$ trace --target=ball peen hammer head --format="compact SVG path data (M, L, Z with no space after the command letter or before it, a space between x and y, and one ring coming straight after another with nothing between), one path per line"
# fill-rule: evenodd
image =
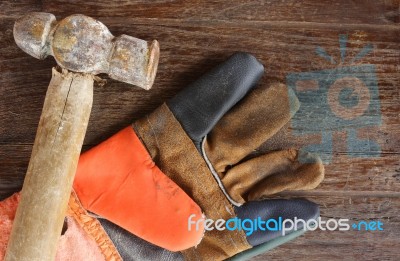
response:
M60 67L76 72L93 74L106 73L113 79L135 85L147 90L151 88L156 74L159 57L159 43L155 40L149 45L146 41L126 35L114 37L104 24L90 17L78 14L69 16L57 23L55 16L49 13L35 12L19 18L14 25L14 39L18 46L25 52L39 59L45 59L49 54L53 56Z

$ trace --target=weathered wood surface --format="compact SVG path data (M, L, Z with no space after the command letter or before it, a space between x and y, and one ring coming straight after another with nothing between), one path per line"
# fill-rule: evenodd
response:
M102 1L1 1L0 6L0 158L0 199L20 189L26 171L47 86L51 76L51 68L55 63L53 59L39 61L23 53L14 43L12 33L13 21L21 15L33 11L44 11L53 13L59 18L76 13L82 13L99 19L106 24L115 36L124 33L148 40L159 39L161 50L159 70L153 89L148 92L111 80L103 87L95 87L93 108L85 141L85 149L89 148L155 108L209 68L235 51L247 51L253 53L266 66L266 73L261 84L274 80L285 82L288 74L294 72L305 72L336 68L338 64L332 64L315 54L316 46L322 46L336 61L340 61L339 34L348 35L347 56L353 58L366 44L372 44L373 50L355 64L375 64L382 123L380 126L361 128L358 133L359 137L373 139L381 146L381 155L375 158L348 158L346 146L346 131L336 131L333 136L333 160L326 168L325 181L314 191L290 193L283 193L287 196L307 197L321 205L321 213L324 218L334 217L355 220L380 220L384 222L384 231L376 232L327 232L315 231L259 257L254 260L398 260L400 256L400 90L400 0L336 1L211 1L124 1L120 2ZM300 137L292 137L290 123L286 128L261 147L259 153L283 147L299 146L322 139L319 134L310 134Z

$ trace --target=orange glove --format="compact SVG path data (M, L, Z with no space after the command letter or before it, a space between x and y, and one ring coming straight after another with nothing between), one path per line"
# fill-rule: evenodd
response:
M182 189L166 176L162 172L155 164L144 146L131 127L127 127L97 146L81 155L73 187L84 208L101 216L118 225L132 233L154 244L172 251L179 251L189 248L198 244L203 236L203 229L189 231L187 221L190 215L195 214L198 220L202 217L201 209Z

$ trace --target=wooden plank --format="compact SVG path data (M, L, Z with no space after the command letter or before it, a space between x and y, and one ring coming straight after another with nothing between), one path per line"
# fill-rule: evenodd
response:
M29 0L19 1L21 0L14 1L6 0L0 2L0 19L2 19L8 17L13 17L15 18L20 16L24 13L31 12L37 12L42 10L42 8L41 1L35 0Z
M125 1L117 4L113 4L106 0L98 1L83 1L43 1L43 9L62 15L79 12L93 16L116 17L129 17L150 18L158 20L168 18L190 21L199 19L269 21L284 21L334 23L342 24L346 23L375 24L392 24L398 22L399 17L398 12L399 0L379 1L350 1L342 0L333 2L326 0L316 2L304 0L298 1L244 1L236 0L227 2L223 1L148 1Z
M18 192L22 187L23 180L27 169L30 155L31 154L32 146L20 145L1 145L0 149L0 200L2 200L16 192Z

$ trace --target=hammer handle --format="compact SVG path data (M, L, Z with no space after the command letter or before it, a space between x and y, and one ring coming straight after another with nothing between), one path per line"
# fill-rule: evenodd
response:
M89 119L93 98L93 76L86 74L79 74L65 71L59 72L53 67L51 81L48 88L28 168L21 193L21 200L18 207L12 229L5 258L6 261L16 260L21 261L51 261L55 259L58 243L61 233L74 177Z

